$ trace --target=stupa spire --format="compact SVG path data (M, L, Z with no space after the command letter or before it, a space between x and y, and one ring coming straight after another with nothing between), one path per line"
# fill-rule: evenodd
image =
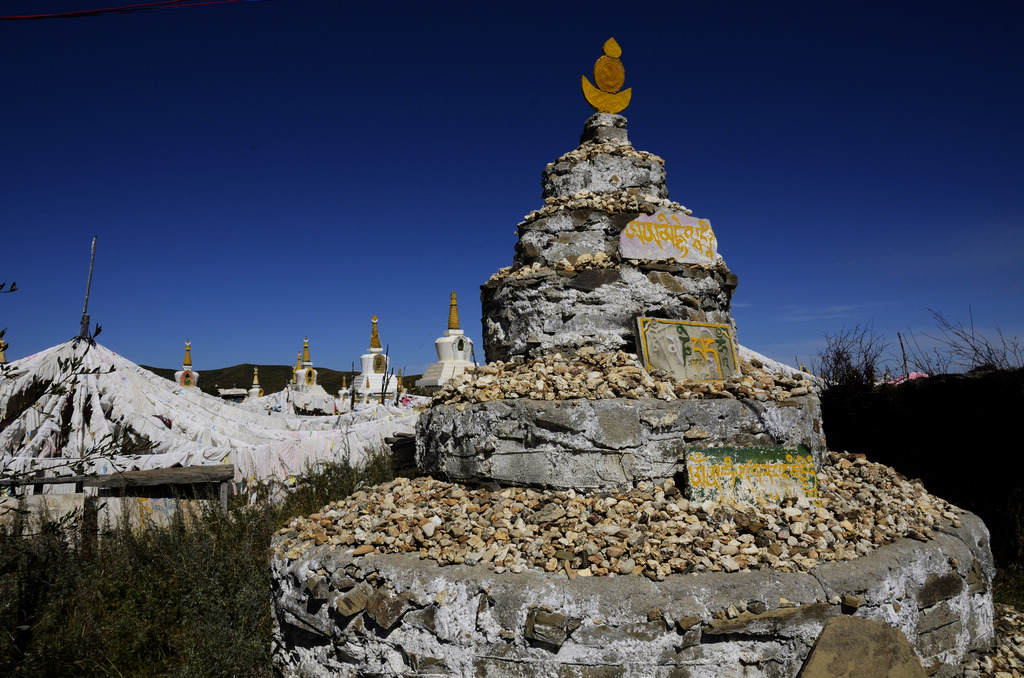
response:
M301 361L304 364L310 364L311 362L308 341L308 337L304 337L304 344L302 352Z
M189 370L192 366L192 362L190 354L190 340L185 340L185 354L183 362L183 370Z
M382 349L381 345L378 332L377 325L378 319L376 315L372 315L372 327L370 343L370 349Z
M252 387L259 387L258 368L259 367L254 366L254 371Z
M452 291L451 293L448 326L448 330L460 330L457 305L456 292Z

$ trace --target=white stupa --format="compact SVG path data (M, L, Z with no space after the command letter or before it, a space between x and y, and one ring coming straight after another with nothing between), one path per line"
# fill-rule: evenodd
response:
M264 393L259 383L258 372L258 367L254 366L253 384L248 391L248 400L254 400L258 398L263 397Z
M175 372L175 380L178 385L184 387L195 387L200 375L192 370L192 362L190 354L190 341L186 340L185 356L183 361L182 370Z
M321 385L316 383L317 371L313 368L310 356L308 337L305 337L303 349L297 361L296 367L293 373L293 389L300 392L318 395L328 395Z
M427 394L431 394L439 390L447 381L461 374L467 369L475 366L471 360L473 343L471 339L465 336L459 325L456 294L453 290L451 294L448 327L443 336L434 341L438 361L430 365L422 377L415 384Z
M395 379L387 379L389 359L383 352L378 333L377 324L378 320L376 314L372 318L372 328L370 344L368 352L360 357L361 373L354 378L353 384L356 400L361 403L377 402L382 396L386 399L395 397L397 390L397 383ZM386 378L388 384L384 386Z

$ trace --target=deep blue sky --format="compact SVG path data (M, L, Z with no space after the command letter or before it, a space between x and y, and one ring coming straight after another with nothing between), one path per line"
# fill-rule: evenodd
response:
M100 341L134 362L174 367L188 337L197 371L245 362L290 364L308 334L315 365L346 369L366 350L373 313L396 366L419 372L435 358L433 343L446 326L449 292L458 292L463 326L480 347L479 287L498 268L511 264L517 222L541 204L540 174L546 164L574 147L590 110L578 89L610 35L619 41L633 102L626 111L632 144L666 159L670 196L713 224L723 257L740 279L733 306L741 343L786 362L815 353L825 333L867 322L894 339L896 330L933 331L927 307L986 326L1024 337L1024 2L664 2L663 6L621 3L353 3L328 0L269 0L212 7L57 20L0 22L0 281L17 280L19 292L0 296L0 328L7 326L10 360L65 341L78 332L92 235L99 236L89 312L104 328ZM97 2L0 1L3 15L97 8Z

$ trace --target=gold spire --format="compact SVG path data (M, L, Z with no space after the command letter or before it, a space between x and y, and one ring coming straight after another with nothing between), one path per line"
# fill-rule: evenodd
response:
M302 367L301 354L297 352L297 358L296 365L293 371L294 372L295 372L299 371Z
M253 384L252 384L254 387L259 386L258 371L258 367L254 366L254 371Z
M186 343L185 355L183 363L183 369L190 369L192 365L192 362L190 354L190 340L186 340L185 345Z
M631 97L631 88L618 92L624 83L624 67L619 59L622 50L614 38L610 38L603 46L604 55L597 60L594 67L594 77L597 87L593 86L585 76L581 76L582 87L584 96L593 109L600 113L618 114L629 105Z
M377 326L378 319L375 314L372 318L372 328L370 344L370 348L380 349L381 347Z
M456 296L456 292L452 290L450 301L450 307L448 323L448 330L460 330Z
M308 342L308 337L304 337L304 344L302 354L302 359L301 357L303 363L309 363L311 362L310 358Z

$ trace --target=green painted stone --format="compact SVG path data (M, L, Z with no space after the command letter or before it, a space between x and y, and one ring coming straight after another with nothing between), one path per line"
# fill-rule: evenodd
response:
M779 504L785 497L806 498L814 505L820 505L815 465L810 451L802 446L798 449L767 447L745 447L691 448L686 451L687 497L692 502L702 503L708 501L731 505L740 503L757 504Z

